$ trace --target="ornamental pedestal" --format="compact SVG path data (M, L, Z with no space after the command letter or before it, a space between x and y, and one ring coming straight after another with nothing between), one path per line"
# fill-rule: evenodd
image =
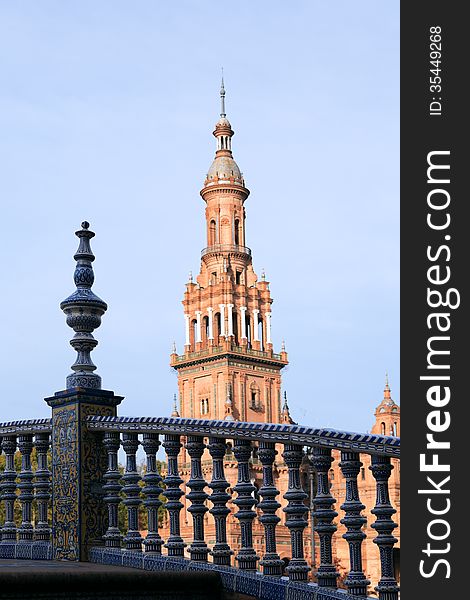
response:
M85 419L90 415L116 416L116 406L124 399L110 391L75 387L55 394L45 400L52 409L52 536L53 556L55 560L87 561L89 547L104 544L103 537L107 528L107 508L103 500L104 494L102 487L104 474L107 468L107 457L106 450L102 442L102 434L88 432Z
M52 536L53 558L57 560L87 561L89 547L103 544L103 537L107 529L107 513L103 489L103 478L107 468L107 454L101 434L89 432L86 425L87 417L91 415L116 416L116 408L123 398L101 388L101 377L94 372L96 368L91 359L91 353L98 343L92 332L100 326L102 317L107 309L107 304L91 290L94 280L93 263L95 259L89 242L95 235L89 228L89 223L84 221L76 234L79 239L79 246L74 256L76 263L74 278L76 290L61 303L60 307L66 315L67 325L73 329L75 334L70 343L77 354L71 373L66 378L66 389L45 400L52 409L52 482L53 495Z

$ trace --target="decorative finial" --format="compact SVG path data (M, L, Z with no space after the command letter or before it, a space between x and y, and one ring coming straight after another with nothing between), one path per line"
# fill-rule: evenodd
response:
M292 419L290 415L290 412L287 400L287 393L288 392L284 391L284 403L282 409L282 422L291 424L293 423Z
M282 352L285 352L286 350L285 342L286 341L282 340L281 349Z
M266 276L265 271L263 267L262 272L261 276L263 282L264 280L265 282Z
M189 283L192 283L193 282L193 278L192 271L190 271L189 274Z
M74 372L66 378L66 389L77 387L96 389L101 389L101 377L93 372L97 369L91 359L90 353L98 343L91 333L100 326L102 316L107 309L107 304L91 291L94 280L92 263L95 259L90 246L90 241L96 234L89 229L89 223L85 220L81 225L82 229L74 233L79 239L79 246L74 258L77 262L74 274L74 280L77 290L59 305L66 316L67 325L74 330L75 334L70 343L77 353L76 361L71 367Z
M287 399L287 393L288 392L284 391L284 398L283 411L289 411Z
M223 68L222 66L222 71L221 86L220 90L221 106L221 111L220 116L223 117L221 118L226 117L225 106L225 94L224 81L223 72Z
M176 342L174 341L173 340L172 348L172 352L173 354L177 354Z
M231 391L231 387L230 383L226 383L226 392L225 411L225 415L224 420L231 421L235 420L234 419L232 412L232 404Z
M386 372L385 377L385 387L388 388L389 388L389 385L388 372Z
M180 417L177 406L177 397L176 393L174 393L173 402L174 405L173 410L171 414L171 417Z

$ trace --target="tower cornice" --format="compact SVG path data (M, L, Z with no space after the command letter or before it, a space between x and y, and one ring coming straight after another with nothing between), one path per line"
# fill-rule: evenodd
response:
M239 184L235 183L235 179L231 178L234 182L220 179L214 179L206 180L204 187L200 191L201 196L206 202L214 197L215 198L221 194L232 194L244 197L243 198L243 202L247 199L250 193L249 189Z

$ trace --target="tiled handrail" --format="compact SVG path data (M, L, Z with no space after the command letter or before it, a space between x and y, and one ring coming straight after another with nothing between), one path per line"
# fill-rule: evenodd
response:
M42 432L46 432L50 433L52 429L52 421L49 417L44 419L22 420L13 421L0 423L0 436L20 433L31 433L33 434Z
M87 420L88 429L100 431L133 432L152 432L162 434L177 434L184 435L189 434L220 437L233 439L266 440L278 443L285 443L289 442L314 447L321 447L342 450L347 450L394 458L400 458L400 438L389 436L348 432L323 428L316 428L298 425L291 425L264 423L248 423L232 421L178 418L168 417L114 417L90 416Z

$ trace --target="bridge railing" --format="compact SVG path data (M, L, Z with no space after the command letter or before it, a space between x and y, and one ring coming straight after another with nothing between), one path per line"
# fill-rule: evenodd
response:
M129 552L162 555L162 547L168 557L183 559L186 552L191 563L210 563L213 568L226 568L234 563L240 572L254 573L260 570L267 578L282 578L284 564L277 551L276 533L281 505L276 499L280 492L274 485L273 466L279 452L288 470L288 488L283 497L287 503L283 509L286 516L285 525L290 532L290 561L286 569L289 582L305 583L310 579L311 567L305 560L303 534L308 525L306 497L301 480L301 466L306 454L316 474L316 492L313 502L314 530L319 537L320 563L314 576L320 588L337 588L338 575L332 551L338 513L332 508L336 501L331 494L329 477L333 450L340 451L340 467L346 482L346 500L341 506L346 532L343 536L349 545L349 572L344 582L350 596L367 596L369 583L363 570L361 548L366 520L359 495L358 476L362 466L361 453L370 455L371 471L376 483L377 500L373 511L377 550L380 555L381 577L376 589L380 598L390 600L399 596L393 565L394 527L392 515L396 512L389 499L388 482L392 469L391 458L399 459L399 438L368 434L361 434L291 425L171 418L140 418L88 416L87 427L90 431L101 432L108 457L108 468L104 476L104 499L108 508L108 527L104 537L105 549L122 552L125 557ZM186 495L192 520L192 539L187 547L180 530L183 491L178 459L183 445L190 458L190 477L186 484L190 491ZM227 518L231 501L238 509L234 516L240 522L241 547L234 553L227 540ZM232 494L223 470L228 441L233 445L232 450L237 462L238 479ZM158 524L158 510L161 504L161 493L165 497L169 523L169 536L162 540ZM253 484L249 465L256 447L256 461L262 464L263 483L258 490ZM260 556L253 545L253 526L256 518L264 529L264 554ZM205 533L205 516L208 511L215 521L215 543L209 548ZM139 531L138 512L142 503L147 511L148 533L144 539ZM165 478L157 471L156 456L161 444L166 453L167 463ZM137 470L136 454L140 444L146 455L146 471L142 479ZM118 525L118 508L122 502L127 512L128 529L122 534ZM209 454L212 464L212 480L204 480L202 462ZM118 468L117 455L121 445L126 455L126 467L123 476ZM255 492L262 500L257 502Z

